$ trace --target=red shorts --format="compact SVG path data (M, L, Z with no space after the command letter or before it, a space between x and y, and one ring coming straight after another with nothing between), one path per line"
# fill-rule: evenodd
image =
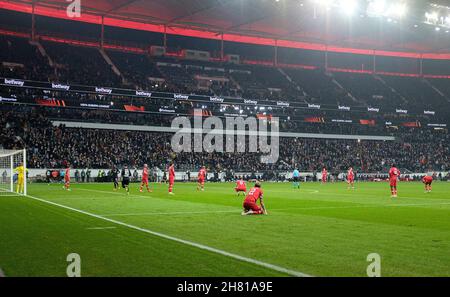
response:
M390 186L392 187L396 187L397 185L397 179L390 179Z
M246 192L246 188L237 188L239 187L235 188L235 191L238 192Z
M66 183L70 182L70 178L65 177L64 180Z
M174 179L169 179L169 184L174 184Z
M249 200L245 200L243 206L246 211L247 211L251 209L253 211L259 211L262 209L253 201Z
M424 184L427 185L431 185L432 183L432 181L425 181Z
M198 183L202 184L206 181L204 179L198 179Z
M148 178L146 179L142 179L142 183L144 184L148 184L149 183Z
M354 182L354 178L349 178L348 181L348 183L353 183Z

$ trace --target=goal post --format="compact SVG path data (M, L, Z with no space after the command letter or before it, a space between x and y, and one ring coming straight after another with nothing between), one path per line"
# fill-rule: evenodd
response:
M24 149L22 150L0 150L0 196L6 196L27 195L27 175L26 150Z

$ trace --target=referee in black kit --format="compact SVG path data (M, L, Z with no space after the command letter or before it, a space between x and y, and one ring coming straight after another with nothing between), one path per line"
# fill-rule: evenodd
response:
M132 176L132 174L130 170L128 168L126 164L121 171L122 182L122 186L125 190L126 189L127 194L129 195L129 186L130 180Z

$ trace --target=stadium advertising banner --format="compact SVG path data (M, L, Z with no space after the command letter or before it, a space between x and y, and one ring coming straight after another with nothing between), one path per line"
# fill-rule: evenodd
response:
M305 122L312 123L325 123L325 119L322 117L308 117L304 119Z
M338 110L346 111L350 111L351 109L351 107L347 106L338 106Z
M172 114L176 112L175 109L163 106L161 107L157 110L161 113L168 113Z
M97 109L110 109L111 107L111 105L105 104L89 103L80 103L80 107L90 108Z
M0 102L16 102L18 101L17 98L13 98L5 97L0 96Z
M37 99L35 100L38 105L47 106L52 106L56 107L58 106L65 107L66 105L64 100L57 100L59 99L50 98L44 99L44 98L42 99Z
M0 78L0 85L11 87L24 88L39 90L87 93L109 96L121 96L131 98L136 97L144 99L156 99L182 101L194 101L206 103L221 104L233 104L264 107L289 108L296 108L308 110L326 110L344 112L363 112L378 113L382 111L379 107L359 107L340 105L323 105L311 103L299 102L290 102L281 100L277 101L265 100L262 102L255 99L224 97L198 95L162 92L151 92L143 90L136 90L96 86L73 85L51 82L43 82L4 78ZM111 107L104 104L99 104L99 106L95 106L96 103L83 104L76 104L80 107L110 109ZM384 110L384 112L394 112L398 114L411 114L408 110L401 108L394 108L391 110ZM436 111L430 110L424 110L421 115L436 115ZM8 98L2 97L1 101L5 101L13 102L18 101L12 97ZM55 106L66 106L68 102L66 100L65 104L55 104ZM46 106L51 104L45 101ZM41 101L37 104L43 105ZM76 106L71 103L70 106Z
M401 124L402 126L407 127L411 127L416 128L421 127L421 123L418 121L414 121L416 122L405 122Z
M331 122L338 123L353 123L353 120L349 119L332 119Z
M376 125L376 121L374 120L360 119L360 124L363 125L375 126Z
M143 106L126 105L124 105L124 108L126 111L141 112L145 111L145 107Z
M380 108L372 107L368 107L367 110L369 112L376 112L376 113L380 112Z
M447 124L438 124L430 123L426 125L429 127L443 128L447 127Z

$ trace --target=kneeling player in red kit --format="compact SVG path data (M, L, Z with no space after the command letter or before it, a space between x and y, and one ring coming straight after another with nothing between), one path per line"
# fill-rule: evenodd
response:
M430 193L432 189L432 185L433 177L429 175L425 175L427 176L424 176L422 180L425 185L425 191L426 193Z
M391 191L391 197L396 198L397 198L397 181L400 176L400 171L394 166L396 165L392 165L391 169L389 171L389 179Z
M246 184L244 180L243 179L239 179L241 180L238 180L236 184L235 190L237 193L238 198L242 192L244 196L246 192Z
M254 187L250 190L245 199L243 205L244 210L241 215L254 215L267 214L263 201L263 192L261 189L261 184L258 182L256 182ZM260 202L261 207L260 208L257 204L258 199Z

